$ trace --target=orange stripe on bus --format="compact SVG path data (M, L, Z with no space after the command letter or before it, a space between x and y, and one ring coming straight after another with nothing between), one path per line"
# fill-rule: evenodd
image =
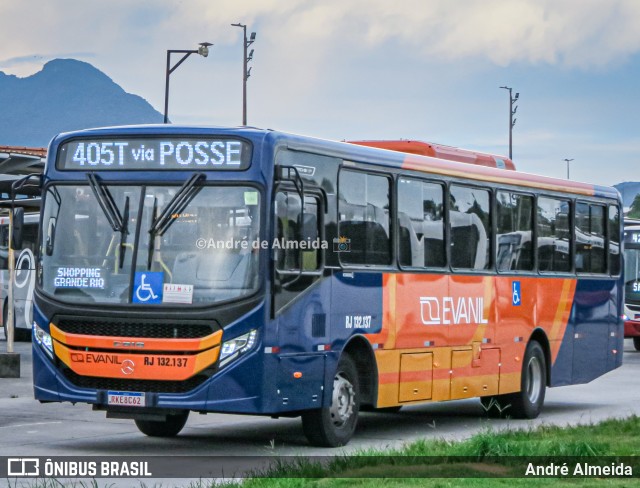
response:
M178 352L189 351L199 351L211 348L220 344L222 336L221 330L203 338L187 339L181 339L175 338L167 339L145 338L118 336L98 336L66 333L62 331L53 324L50 324L50 331L52 338L61 343L75 347L85 347L95 349L133 350L140 351L174 351Z
M576 284L576 280L572 279L565 279L563 285L558 305L549 336L552 359L552 364L555 363L568 323L574 297Z
M190 355L160 354L133 354L122 351L104 352L73 350L54 340L54 351L57 357L77 374L85 376L114 378L177 381L186 380L211 365L217 360L220 348L216 347L197 354Z

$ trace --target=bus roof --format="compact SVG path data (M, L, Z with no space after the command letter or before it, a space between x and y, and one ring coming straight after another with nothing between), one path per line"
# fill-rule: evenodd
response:
M283 146L293 150L323 154L342 158L349 162L357 162L386 167L416 171L427 174L438 175L509 185L513 185L583 195L620 199L620 193L614 188L497 168L458 162L430 156L399 152L381 148L322 139L265 129L250 127L181 126L169 124L125 126L91 129L61 134L52 139L48 157L55 158L58 146L69 139L79 137L125 136L146 135L151 136L170 135L213 135L245 137L256 145L273 148ZM48 170L55 171L55 164L48 164Z

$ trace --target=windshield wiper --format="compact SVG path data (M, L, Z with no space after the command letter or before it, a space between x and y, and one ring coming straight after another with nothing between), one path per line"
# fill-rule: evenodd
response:
M126 248L125 244L126 236L128 233L129 207L129 197L126 198L124 216L120 212L111 193L107 187L103 185L95 174L89 173L87 176L92 190L103 212L114 232L121 232L119 268L122 268L124 263L124 256Z
M175 216L180 214L199 192L203 187L199 184L206 179L205 173L196 173L188 180L182 186L168 203L165 208L159 216L157 216L157 199L154 199L154 204L152 216L152 222L149 231L148 264L150 270L154 248L155 238L164 234L177 218Z
M123 226L121 230L120 250L119 261L119 268L122 269L124 265L124 261L126 249L126 236L129 234L128 229L129 214L130 200L128 195L125 200L125 206L123 214Z

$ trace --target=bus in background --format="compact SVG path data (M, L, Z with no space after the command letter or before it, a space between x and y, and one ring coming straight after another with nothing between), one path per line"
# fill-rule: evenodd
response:
M347 141L352 144L367 146L413 154L434 157L447 160L461 162L483 166L512 170L516 169L512 160L507 157L463 149L455 147L427 142L401 139L399 140L373 140Z
M303 430L311 444L336 447L351 439L361 410L388 411L419 403L479 397L490 414L532 419L541 412L547 387L586 383L622 365L623 287L620 266L621 202L616 189L415 155L252 128L199 128L165 125L98 129L62 134L52 140L43 181L42 230L37 252L33 342L34 392L38 401L88 403L112 418L132 418L143 434L174 437L184 427L190 411L301 417Z
M624 275L625 285L624 334L625 338L632 338L635 349L640 352L640 225L625 225L624 232Z
M24 218L23 237L22 249L15 250L15 270L13 291L14 319L14 338L18 341L30 341L31 335L33 306L32 301L35 282L35 259L34 255L37 245L38 235L39 213L27 213ZM5 340L7 336L8 298L9 278L8 260L9 248L9 217L0 217L0 302L2 309L2 321Z

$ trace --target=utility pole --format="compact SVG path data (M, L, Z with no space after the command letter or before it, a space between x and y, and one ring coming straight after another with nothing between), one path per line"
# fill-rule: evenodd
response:
M247 54L248 47L255 42L256 33L252 32L249 39L247 39L246 24L236 23L230 25L243 28L243 108L242 125L247 126L247 81L250 76L251 68L248 68L248 62L253 59L253 49Z
M198 54L204 57L207 57L209 53L209 46L214 45L208 42L199 43L199 48L194 50L167 50L166 62L165 85L164 116L164 124L168 124L169 85L170 75L192 54ZM171 68L171 55L175 53L183 54L183 57Z
M517 110L517 106L514 107L515 102L519 99L519 93L515 93L515 96L512 96L512 87L503 86L499 87L499 88L508 90L509 94L509 158L513 160L512 153L512 133L517 119L513 118Z
M567 180L571 179L570 178L569 165L569 163L575 159L571 158L573 159L568 159L566 158L562 160L565 161L567 166Z

